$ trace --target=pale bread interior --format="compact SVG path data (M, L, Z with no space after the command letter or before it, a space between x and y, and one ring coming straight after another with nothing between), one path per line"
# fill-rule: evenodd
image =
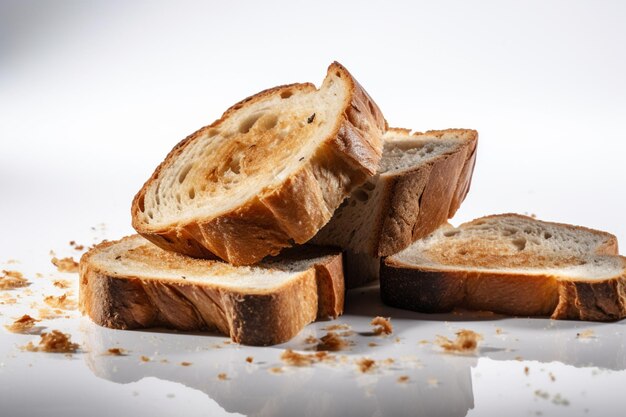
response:
M387 177L399 174L403 172L417 169L442 155L455 152L470 139L457 131L446 133L439 136L427 133L410 134L408 130L392 129L383 135L384 143L383 155L377 175L369 180L350 195L334 213L330 223L322 229L315 241L324 244L333 244L346 248L350 248L352 252L369 254L376 250L373 246L376 235L375 227L380 221L381 209L383 205L384 191Z
M426 269L466 271L503 272L525 275L551 275L573 279L607 279L622 274L625 266L622 258L617 256L601 256L597 255L601 248L609 244L612 237L604 232L560 224L539 221L528 217L515 215L497 215L478 219L455 228L449 225L441 227L426 238L415 242L410 246L389 258L395 264L399 263Z
M337 127L349 93L347 82L338 72L329 74L318 91L312 84L299 84L278 89L262 98L248 102L233 112L215 128L204 129L194 141L184 148L179 156L171 159L161 170L159 178L148 186L143 201L139 203L140 218L148 227L160 228L179 222L184 222L200 217L207 220L237 208L253 198L261 197L282 183L311 159L319 148Z
M305 248L297 253L292 251L282 256L264 261L258 265L236 267L220 260L205 260L191 258L161 249L140 236L134 235L94 251L89 261L96 269L109 276L136 277L145 280L163 280L173 282L207 285L244 292L269 292L283 286L296 279L316 264L322 262L329 252L321 248Z

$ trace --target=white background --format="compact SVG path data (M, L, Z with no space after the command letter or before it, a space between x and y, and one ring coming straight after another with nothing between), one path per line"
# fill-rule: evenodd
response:
M619 1L500 1L378 2L346 1L172 2L78 1L43 2L1 0L0 13L0 259L19 258L25 270L43 260L49 249L61 247L70 239L93 239L89 228L104 222L108 239L131 233L129 210L131 199L169 150L182 138L219 117L228 106L262 89L280 84L308 81L320 84L329 63L337 59L353 73L382 109L390 125L421 130L457 127L478 129L480 135L478 157L471 191L453 223L499 212L535 213L541 219L578 224L610 231L626 242L624 155L626 151L626 3ZM474 415L487 415L506 400L493 397L474 410ZM478 377L473 393L490 392ZM607 347L597 352L597 358L617 354ZM603 328L611 335L618 334L618 324ZM419 326L407 321L407 330Z

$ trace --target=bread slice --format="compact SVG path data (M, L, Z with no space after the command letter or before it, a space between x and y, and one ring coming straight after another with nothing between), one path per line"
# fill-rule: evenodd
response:
M268 255L275 255L283 248L308 241L331 217L334 211L351 191L376 173L382 151L382 135L387 125L377 105L344 67L333 62L320 89L309 83L287 85L266 90L244 100L227 110L220 119L189 136L174 148L135 197L132 206L132 226L144 237L163 248L195 257L210 257L215 255L235 265L252 265Z
M618 256L617 238L608 233L576 226L538 221L532 218L513 214L505 214L480 218L455 228L449 225L441 227L425 239L416 242L401 252L385 259L380 278L382 300L388 305L422 312L443 312L459 307L514 315L533 316L549 315L554 319L574 319L604 321L620 319L626 316L626 258Z
M380 257L391 255L405 248L415 240L426 236L454 215L468 192L475 162L478 134L475 130L453 129L410 134L408 129L390 129L384 136L384 149L378 174L353 192L334 214L330 222L314 237L313 243L338 246L346 249L346 285L350 288L378 279Z
M304 326L317 319L335 318L343 312L344 288L341 253L332 249L307 246L290 249L276 258L270 258L253 267L236 267L219 260L200 260L160 249L140 236L135 235L113 242L101 243L84 255L80 262L80 310L99 325L120 329L163 327L187 331L216 329L229 336L234 342L251 345L270 345L285 342L297 334Z

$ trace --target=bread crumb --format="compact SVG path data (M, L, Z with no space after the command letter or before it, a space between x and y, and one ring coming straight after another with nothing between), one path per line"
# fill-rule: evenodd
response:
M280 367L273 367L268 369L268 372L275 374L278 374L283 373L283 369Z
M549 393L546 392L541 390L535 390L534 395L543 399L549 399Z
M591 329L587 329L577 333L576 337L579 339L590 339L595 337L595 334L593 330Z
M316 347L316 351L339 351L348 348L352 343L342 338L341 336L334 332L329 332L319 340L320 341Z
M36 352L66 353L73 353L77 351L80 345L71 342L69 334L65 334L58 330L53 330L49 333L42 333L38 346L35 346L32 341L22 348L27 351Z
M418 343L421 345L430 344L431 342L427 340L420 340Z
M126 355L126 351L124 349L120 348L109 348L105 353L105 355L114 356L124 356Z
M182 366L187 367L193 365L191 364L193 363L184 361L179 364Z
M375 368L376 363L374 360L367 358L361 358L356 361L359 371L363 373L367 373L371 371Z
M402 375L398 377L397 380L398 383L407 383L409 380L409 376L405 375Z
M323 330L328 331L329 331L350 330L351 328L349 325L345 324L333 324L323 328Z
M287 349L281 354L280 359L287 364L293 366L297 366L301 367L305 366L309 366L315 363L319 362L332 360L333 357L325 351L320 351L315 353L309 354L304 354L295 352L291 349Z
M553 397L552 402L553 404L558 405L568 406L570 404L568 400L564 398L559 394L557 394Z
M527 377L529 374L529 367L527 366L525 367L524 368L524 373Z
M44 302L50 306L50 307L67 310L72 310L77 308L77 303L73 300L68 298L68 292L59 296L52 296L52 295L44 297Z
M55 280L53 283L54 286L62 289L66 289L71 287L72 284L73 283L67 280Z
M555 375L551 372L549 372L549 377L552 382L555 382L556 380L556 379Z
M59 272L75 273L79 271L78 270L79 265L72 257L68 257L60 259L53 257L51 260L52 264L56 267Z
M228 378L227 374L225 373L219 373L217 376L218 379L222 381L227 380Z
M0 276L0 290L9 290L24 287L30 285L30 282L25 278L21 272L9 270L2 270L2 276Z
M48 308L44 307L39 309L38 310L40 318L45 320L54 319L60 317L59 314L55 313L55 312Z
M369 342L368 345L369 347L373 347L380 346L377 343L373 342Z
M142 355L141 357L140 355L140 360L143 362L150 362L151 359L149 357Z
M454 353L465 353L474 352L477 348L479 342L483 339L482 335L471 330L465 329L461 329L456 334L457 338L453 341L443 336L437 336L435 343L439 345L445 352Z
M4 326L8 330L14 333L25 333L33 329L36 323L40 321L40 320L35 319L29 315L26 314L21 317L17 319L10 325Z
M504 330L503 332L503 329L499 328L496 328L495 331L496 335L500 335L503 334Z
M310 335L303 341L307 344L316 344L320 341L317 338L311 335Z
M439 386L439 382L438 379L434 378L430 378L427 380L427 384L431 387L437 387Z
M78 251L80 251L84 250L84 245L77 244L76 242L72 240L72 241L69 242L69 245L74 249Z
M38 278L42 278L45 276L41 273L35 273L35 277Z
M519 361L523 361L523 357L521 356L516 356L514 359L514 360Z
M13 305L17 303L17 298L15 297L13 297L7 294L3 294L1 295L0 296L0 305Z
M245 358L247 359L245 359L247 363L252 363L254 359L252 358L254 357L249 356L247 357Z
M372 320L370 324L373 326L375 326L373 332L375 335L379 335L383 334L388 335L393 332L393 328L390 321L390 318L386 318L378 316Z

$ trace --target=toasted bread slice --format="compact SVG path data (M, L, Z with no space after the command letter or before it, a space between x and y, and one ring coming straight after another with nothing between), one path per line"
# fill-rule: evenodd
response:
M426 236L454 215L468 192L475 162L478 134L475 130L453 129L410 134L407 129L390 129L384 136L384 149L378 174L356 190L351 195L337 210L328 224L314 237L313 242L324 245L334 245L346 249L346 286L350 288L378 279L380 257L391 255L405 248L415 240Z
M193 330L216 329L229 336L234 342L251 345L270 345L285 342L297 334L303 327L316 319L335 318L343 312L344 288L341 253L337 250L308 246L290 249L276 258L268 258L255 267L236 267L219 260L201 260L162 250L137 234L118 241L102 243L85 254L80 261L80 309L99 325L121 329L163 327L189 331Z
M195 257L211 257L215 255L235 265L250 265L289 246L306 242L330 219L334 211L351 191L376 173L382 151L382 135L387 125L376 104L343 66L335 62L329 67L327 76L319 90L311 84L295 84L269 89L244 100L227 110L221 119L189 136L174 148L135 197L132 206L133 227L146 238L163 248Z
M549 315L555 319L574 319L604 321L620 319L626 316L626 258L618 256L617 239L611 234L581 227L539 221L529 217L512 214L505 214L480 218L455 228L449 225L443 226L426 238L416 242L401 252L385 259L380 278L382 300L388 305L424 312L443 312L459 307L514 315L531 316Z

